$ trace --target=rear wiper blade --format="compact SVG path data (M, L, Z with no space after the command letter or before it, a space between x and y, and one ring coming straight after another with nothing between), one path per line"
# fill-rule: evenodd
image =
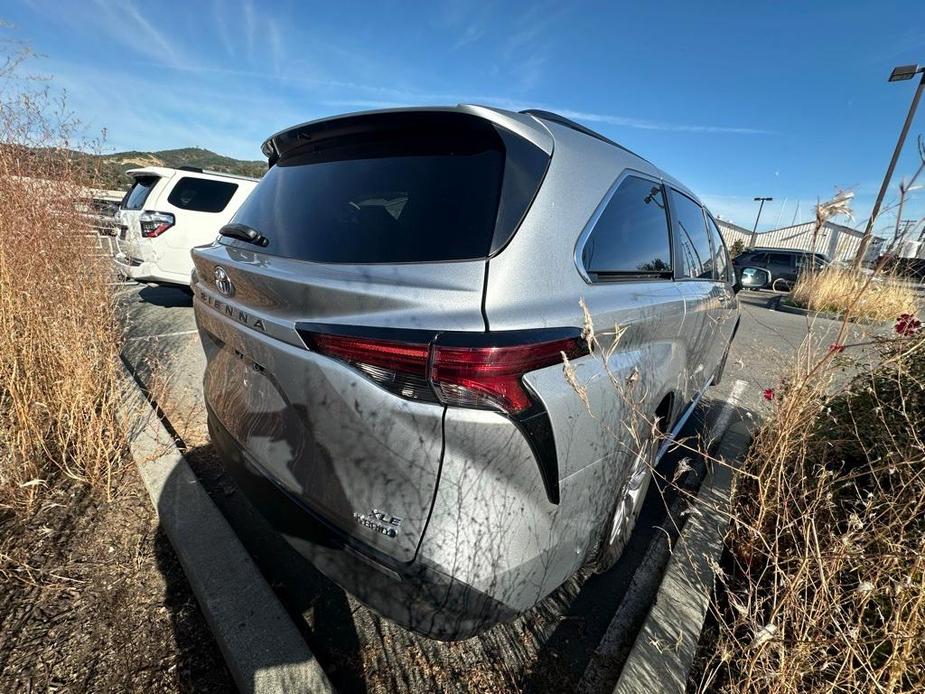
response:
M231 223L223 226L219 231L220 235L245 241L265 248L269 244L269 239L261 234L256 230L247 225L238 223Z

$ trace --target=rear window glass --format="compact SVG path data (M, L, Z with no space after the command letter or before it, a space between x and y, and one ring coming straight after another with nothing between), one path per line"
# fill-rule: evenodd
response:
M495 130L483 128L455 132L391 133L386 139L364 138L308 152L289 154L270 169L236 215L234 221L251 227L269 239L265 252L301 260L336 263L385 263L424 262L484 258L490 253L498 211L505 157L504 145Z
M123 200L122 205L122 209L133 210L137 210L142 209L149 194L160 178L156 176L143 176L136 177L134 183Z
M176 183L168 197L168 203L180 209L202 212L215 213L223 211L226 207L238 188L237 184L227 182L191 177L183 177Z

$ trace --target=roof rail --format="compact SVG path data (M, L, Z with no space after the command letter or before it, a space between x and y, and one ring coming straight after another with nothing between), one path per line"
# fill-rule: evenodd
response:
M205 173L201 167L197 167L188 165L183 165L176 168L182 171L187 171L199 173Z
M558 124L594 138L627 152L643 160L648 162L648 160L629 149L613 141L599 133L578 123L556 113L539 109L526 109L519 112L522 114L529 115Z

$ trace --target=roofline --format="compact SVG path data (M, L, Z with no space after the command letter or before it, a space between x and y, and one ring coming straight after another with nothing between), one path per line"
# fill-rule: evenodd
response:
M165 166L148 166L125 170L125 174L131 176L150 174L156 174L160 175L164 172L179 172L196 174L199 173L217 177L256 182L260 182L259 178L221 172L193 167L187 167L181 166L177 167Z
M715 220L719 226L720 224L731 227L738 231L742 233L748 234L752 234L752 231L727 219L721 219L714 216ZM758 232L761 233L766 233L764 232Z
M655 166L652 162L626 147L610 139L596 131L558 114L550 111L539 109L526 109L519 112L520 113L561 125L620 149L646 162Z
M843 229L859 236L863 236L863 232L855 228L833 222L829 220L825 220L824 225L825 226L837 227L839 229ZM768 233L793 229L803 226L814 224L813 220L807 222L803 222L799 224L794 224L779 228L761 232L758 232L758 234Z

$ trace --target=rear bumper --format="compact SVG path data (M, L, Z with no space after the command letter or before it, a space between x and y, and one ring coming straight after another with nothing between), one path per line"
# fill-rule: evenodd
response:
M333 527L285 492L260 471L256 463L242 450L210 410L208 420L210 435L226 469L252 504L276 531L300 554L305 557L322 573L357 598L384 616L412 630L438 640L455 640L467 638L495 624L512 619L516 612L488 595L426 564L420 559L404 564L396 562L380 552Z
M164 271L154 262L131 257L120 251L113 258L113 262L118 272L131 279L141 282L149 282L188 286L190 285L190 277L179 273L172 273Z

